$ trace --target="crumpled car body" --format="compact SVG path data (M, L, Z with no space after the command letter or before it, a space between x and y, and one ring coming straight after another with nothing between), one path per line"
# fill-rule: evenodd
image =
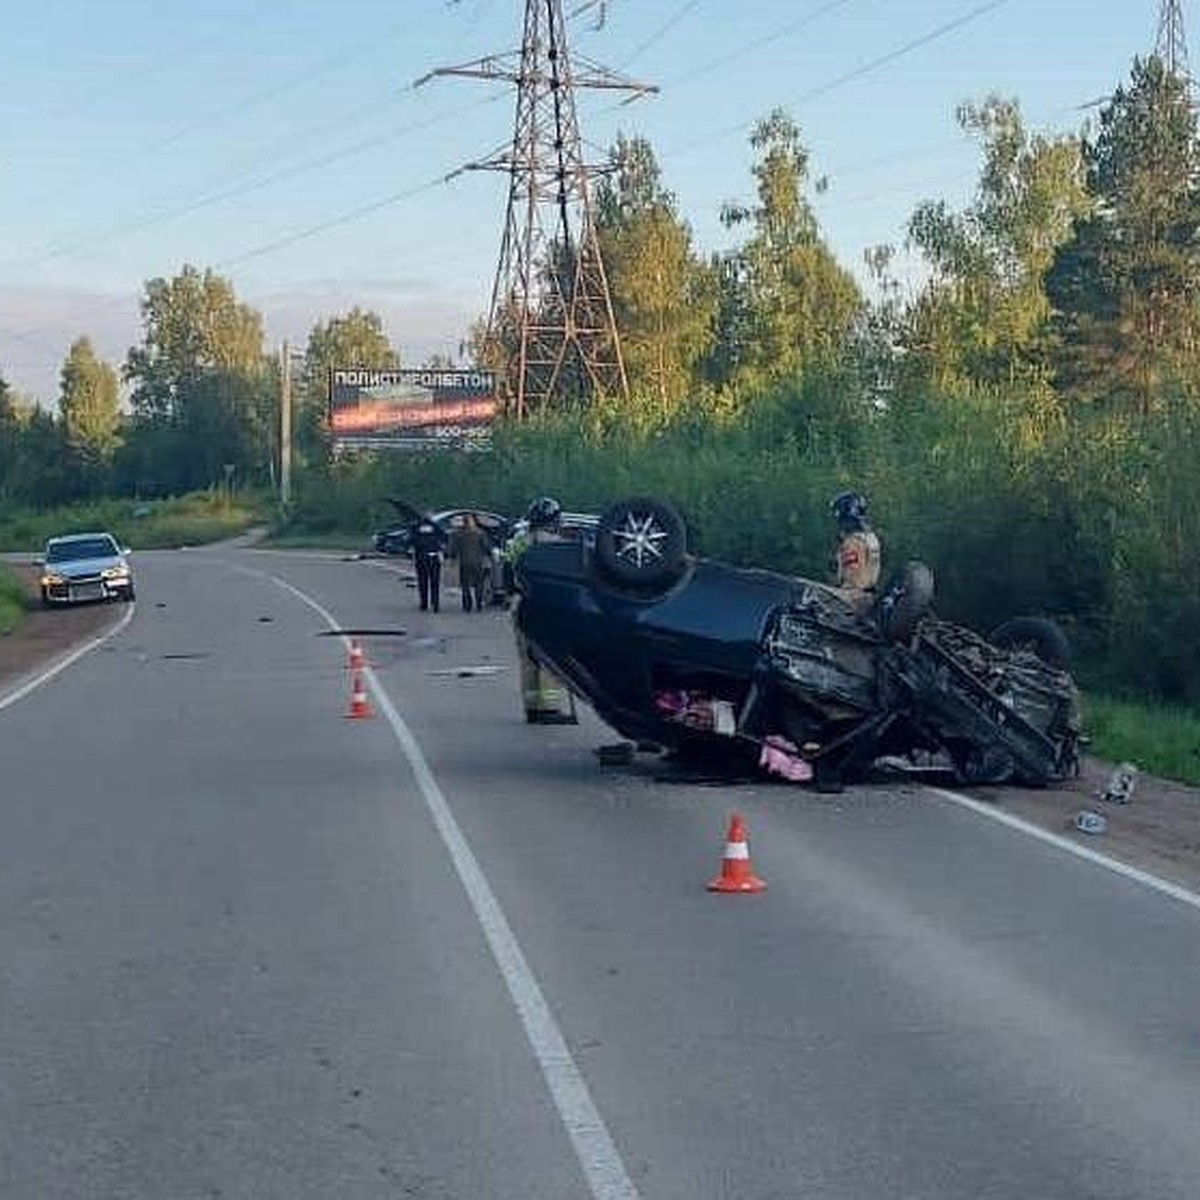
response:
M998 647L968 629L924 615L900 636L836 588L800 578L685 557L667 583L643 588L612 580L589 546L564 542L532 546L517 565L518 624L534 654L591 704L600 717L624 737L679 752L754 756L759 763L771 760L781 747L837 779L859 777L881 756L941 755L964 783L1053 784L1077 773L1079 733L1077 691L1069 674L1027 650Z

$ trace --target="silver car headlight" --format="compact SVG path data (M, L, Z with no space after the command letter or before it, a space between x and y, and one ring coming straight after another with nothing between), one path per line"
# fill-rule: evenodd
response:
M131 569L126 565L123 564L104 569L101 573L104 579L119 579L128 578Z
M65 578L61 575L55 572L47 572L42 576L41 585L44 587L60 585L66 582Z

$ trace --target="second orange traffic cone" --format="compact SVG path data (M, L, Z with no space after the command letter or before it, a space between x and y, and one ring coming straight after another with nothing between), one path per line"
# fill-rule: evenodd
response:
M352 674L352 690L350 707L346 717L353 719L367 718L373 716L368 700L361 673L356 670Z
M732 814L722 861L720 874L707 885L709 891L746 893L759 892L766 889L767 884L754 874L750 860L748 837L742 816L736 812Z
M359 642L352 640L350 645L348 661L348 668L352 671L356 671L360 670L366 666L366 661L364 652Z

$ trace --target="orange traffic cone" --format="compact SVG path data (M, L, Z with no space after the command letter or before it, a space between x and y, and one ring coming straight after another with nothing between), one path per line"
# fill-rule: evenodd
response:
M361 673L356 670L352 676L352 691L350 707L346 717L353 719L359 719L371 717L373 713L369 704Z
M352 640L350 646L349 652L348 667L351 671L361 671L366 665L365 655L361 646L356 640Z
M751 865L748 838L742 816L735 812L731 818L720 873L708 886L708 890L719 892L758 892L766 889L767 884L753 873Z

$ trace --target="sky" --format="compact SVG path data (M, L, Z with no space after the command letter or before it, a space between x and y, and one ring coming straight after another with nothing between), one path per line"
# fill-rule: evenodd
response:
M521 42L523 0L44 0L7 8L0 38L0 372L16 389L53 405L62 361L72 340L86 334L100 355L117 365L141 336L139 302L146 280L175 275L185 263L217 270L263 316L268 345L304 344L313 325L357 306L378 311L404 362L416 366L435 352L455 356L471 322L487 312L508 193L503 174L456 169L511 142L515 94L496 82L441 77L413 86L428 71L515 50ZM753 199L751 127L775 107L791 113L827 190L813 198L823 234L841 262L861 277L863 251L884 242L903 249L905 221L925 198L966 206L978 180L979 150L954 124L958 104L994 93L1017 99L1032 129L1073 132L1128 74L1134 56L1154 49L1159 0L604 0L573 16L585 0L563 0L571 51L660 91L626 105L607 92L579 92L579 127L598 163L620 133L648 138L700 252L723 250L736 240L718 220L722 203ZM898 263L902 278L919 278L919 263L909 255Z

